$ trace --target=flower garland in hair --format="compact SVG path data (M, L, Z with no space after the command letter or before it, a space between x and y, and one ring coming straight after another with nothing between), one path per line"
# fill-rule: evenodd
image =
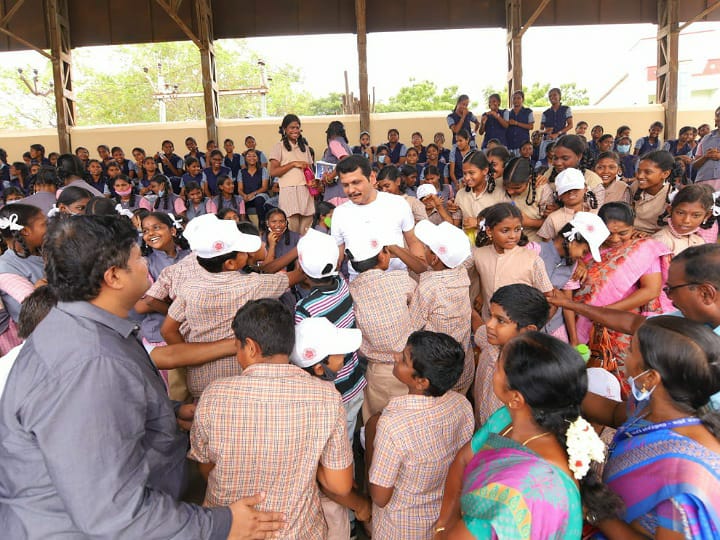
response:
M47 217L53 217L60 213L60 211L57 205L58 204L53 204L52 208L47 212Z
M605 446L591 425L583 417L579 416L576 420L571 423L566 433L566 445L569 458L568 463L570 469L578 481L584 478L590 467L591 460L600 463L604 461L605 457Z
M478 223L478 230L481 231L485 229L486 221L487 220L483 219Z

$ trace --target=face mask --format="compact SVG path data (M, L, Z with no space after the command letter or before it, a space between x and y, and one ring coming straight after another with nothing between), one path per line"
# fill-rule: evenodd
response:
M646 370L642 372L642 373L635 377L628 377L628 381L630 385L633 396L639 402L643 401L648 400L655 389L655 387L649 390L645 389L638 389L636 385L636 380L643 376L651 370Z
M325 217L323 220L324 223L328 229L331 228L331 224L332 220L330 217Z
M617 145L617 148L618 152L625 154L625 153L629 153L630 147L629 143L628 145Z
M149 194L145 195L146 199L152 204L156 202L158 198L158 195L151 193L147 193Z
M117 194L122 197L129 196L132 192L132 188L128 188L127 190L115 190L116 194Z
M335 380L337 376L337 372L330 370L326 364L325 363L321 363L321 367L323 368L323 374L320 378L327 381L333 381Z
M157 197L160 198L164 197L165 193L165 191L163 190L159 190L161 191L158 191Z
M379 156L378 157L378 163L383 164L385 161L386 156L385 155L381 155Z

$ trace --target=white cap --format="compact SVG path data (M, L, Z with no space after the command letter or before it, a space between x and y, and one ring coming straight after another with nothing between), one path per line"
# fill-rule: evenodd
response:
M606 225L599 216L588 212L577 212L573 217L570 223L572 230L563 234L568 241L573 241L578 233L586 240L590 248L591 255L596 262L601 262L600 248L603 243L609 237L610 233Z
M421 200L426 197L432 195L437 195L437 191L432 184L421 184L417 189L416 195L417 199Z
M585 188L585 179L583 174L579 169L569 168L560 172L555 179L555 185L558 196L572 190Z
M303 368L312 366L320 362L330 355L351 353L359 349L361 344L362 336L360 329L347 329L337 328L327 318L318 317L305 319L295 326L295 345L290 357L291 361L296 365Z
M336 267L339 256L339 249L333 237L310 228L305 235L299 240L297 246L298 256L298 260L305 274L311 278L320 279L332 276L337 275L337 271Z
M261 242L260 237L243 233L239 231L235 222L231 220L220 220L213 214L206 214L197 217L190 221L185 230L184 235L187 239L192 250L201 258L212 258L227 254L235 251L239 252L252 253L261 248Z
M619 402L621 401L621 391L620 384L617 378L609 372L602 368L593 367L587 368L588 384L588 391L606 398Z
M422 242L449 268L455 268L460 265L471 256L471 249L466 235L462 230L447 222L443 222L439 225L435 225L426 218L417 223L414 230L416 237Z
M352 235L345 247L349 254L348 258L352 261L365 261L379 254L386 245L390 245L394 242L387 240L385 235L378 230L370 229L359 230Z

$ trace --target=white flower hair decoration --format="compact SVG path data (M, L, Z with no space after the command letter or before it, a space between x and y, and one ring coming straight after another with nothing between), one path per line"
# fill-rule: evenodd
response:
M589 470L591 461L600 463L604 461L605 457L605 448L604 444L590 424L583 417L579 416L576 420L571 423L566 433L566 445L569 458L568 463L570 469L577 480L584 478Z
M115 207L115 211L120 215L127 217L130 219L134 218L133 217L133 212L128 209L124 209L121 204L117 204Z
M573 242L577 239L578 229L574 227L569 231L563 233L564 238L569 242Z
M18 221L18 215L14 213L6 217L0 218L0 229L9 229L12 231L18 231L23 230L24 226L17 223Z

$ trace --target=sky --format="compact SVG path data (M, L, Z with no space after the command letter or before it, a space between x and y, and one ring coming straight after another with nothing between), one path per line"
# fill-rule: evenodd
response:
M523 39L523 80L526 85L538 82L556 85L573 82L589 91L591 105L627 72L636 78L638 86L632 92L619 91L602 105L614 106L647 103L645 70L656 63L656 26L648 24L573 27L530 27ZM374 87L377 101L386 100L412 79L433 81L441 88L457 84L460 93L478 96L486 86L505 87L506 67L505 29L466 29L456 30L374 33L368 34L368 57L370 93ZM270 66L287 63L299 69L302 76L301 86L319 98L333 92L344 92L344 70L348 72L350 90L358 94L356 39L353 34L249 38L245 40L249 48L257 52ZM694 23L680 36L680 57L687 62L698 62L697 50L702 50L705 58L720 58L720 23ZM0 53L0 63L22 67L42 65L44 59L32 51L14 53ZM90 57L102 58L101 64L111 69L118 64L111 61L112 47L95 47ZM578 46L557 47L556 43ZM694 65L689 71L699 69Z

